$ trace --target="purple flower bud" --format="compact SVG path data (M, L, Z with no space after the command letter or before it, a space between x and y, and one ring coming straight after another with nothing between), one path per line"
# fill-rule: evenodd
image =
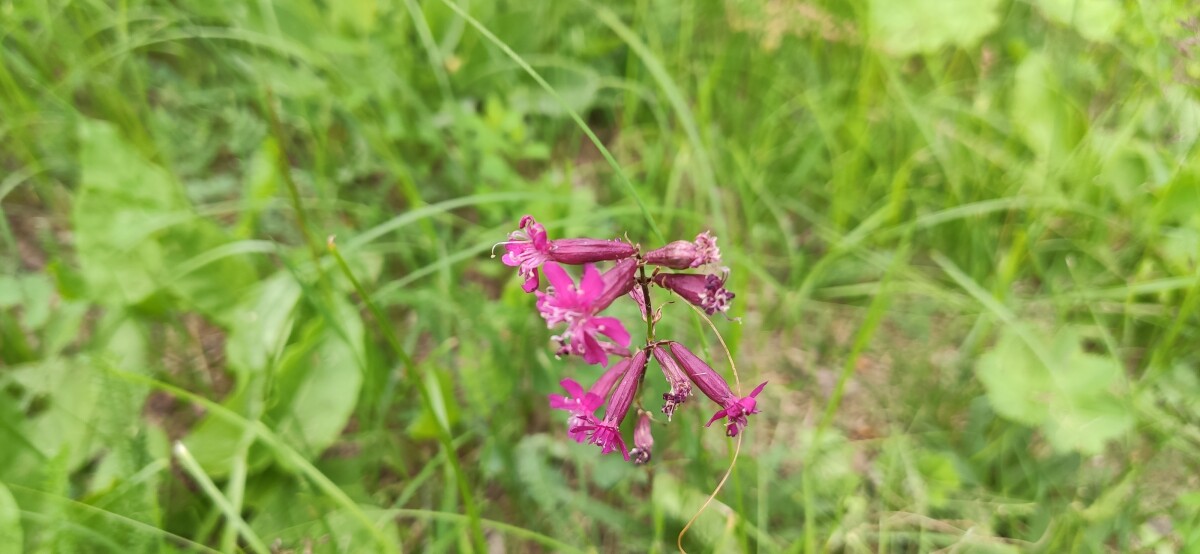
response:
M676 274L669 273L655 275L652 280L654 284L671 290L690 303L703 309L705 313L711 315L719 311L723 313L729 309L729 303L736 296L723 286L727 278L714 275L688 274Z
M577 265L612 260L618 260L634 256L637 252L637 248L633 245L620 240L612 240L581 238L550 240L549 255L553 261L565 264Z
M720 252L716 244L717 238L707 231L696 236L695 242L675 241L647 253L644 258L646 263L677 269L697 268L703 265L719 263L720 259Z
M676 342L668 343L671 352L678 361L683 371L699 390L714 402L723 406L735 397L727 382L707 364L682 345Z
M619 447L625 460L629 460L629 452L620 434L620 427L632 404L640 382L645 372L647 357L645 350L639 350L629 361L629 366L609 399L604 418L599 423L583 425L571 431L579 430L588 433L588 442L601 446L603 455L612 452Z
M503 242L507 252L502 258L502 262L510 266L518 267L518 274L525 279L523 286L524 292L533 292L541 285L537 269L547 262L552 261L574 265L633 257L638 251L637 246L618 240L611 240L580 238L549 240L545 228L531 216L527 215L521 218L517 230L510 233L507 241Z
M692 385L687 376L674 357L661 346L655 345L652 351L654 357L658 362L668 383L671 388L669 392L662 395L664 401L662 412L667 415L669 422L677 406L683 403L691 393Z
M634 447L630 452L630 457L634 464L641 465L647 463L651 460L651 452L653 445L653 438L651 432L651 420L648 412L639 410L639 417L634 429Z
M747 415L759 413L756 407L756 397L768 383L763 383L754 389L749 396L738 398L734 395L727 382L708 365L680 344L671 342L670 349L680 363L685 373L702 392L722 408L711 417L706 426L723 417L727 419L727 435L733 437L739 434L748 424Z
M608 397L613 387L628 368L630 363L630 359L623 359L608 370L592 385L588 392L594 394L603 399Z
M636 281L635 277L638 266L637 259L629 258L617 262L614 267L601 275L604 285L603 292L595 299L594 304L599 311L608 307L616 299L629 292L635 287Z

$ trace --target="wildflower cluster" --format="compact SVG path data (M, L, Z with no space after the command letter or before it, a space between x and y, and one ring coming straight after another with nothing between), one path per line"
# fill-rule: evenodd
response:
M747 416L757 413L756 398L766 384L760 384L749 396L737 398L724 378L681 343L654 338L654 325L662 315L651 303L651 288L661 288L702 309L707 314L726 313L735 295L725 288L729 269L721 267L717 238L705 231L691 241L675 241L644 254L638 246L625 241L583 238L550 239L542 225L526 215L504 243L503 263L518 268L525 292L536 294L538 311L551 329L563 325L561 333L552 337L559 356L579 356L587 363L607 367L605 373L588 389L570 378L560 382L567 395L549 395L550 408L569 411L568 436L578 442L599 445L605 454L619 450L626 459L641 464L651 460L651 416L638 405L633 450L627 448L619 430L639 394L651 356L660 367L670 390L663 393L662 411L669 421L677 408L692 396L694 387L719 406L706 426L724 418L727 436L736 437L748 424ZM646 346L630 350L631 335L619 319L600 314L622 296L635 300L647 324ZM583 266L577 283L562 266ZM594 264L611 261L611 266L602 273ZM540 291L542 272L550 286ZM602 418L595 415L603 405L605 409Z

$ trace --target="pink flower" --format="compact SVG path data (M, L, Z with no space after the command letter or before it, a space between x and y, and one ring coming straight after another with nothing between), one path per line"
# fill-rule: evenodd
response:
M583 275L578 286L560 266L554 263L546 263L544 271L553 288L551 293L537 292L537 307L550 328L561 322L568 324L565 332L553 338L560 344L559 355L575 354L582 356L587 363L607 366L609 352L619 352L630 344L630 335L618 319L611 317L599 317L598 314L632 286L616 278L606 279L590 264L584 266ZM629 271L621 263L609 273ZM607 336L614 343L602 343L597 335Z
M629 452L620 434L620 427L631 406L640 381L644 375L647 361L646 350L638 350L631 359L623 377L614 390L606 408L604 417L600 422L586 424L571 430L574 432L579 431L588 433L588 443L600 446L603 454L607 454L619 448L627 462L630 458Z
M518 274L525 279L523 290L528 293L537 289L539 285L538 267L550 260L550 242L543 226L535 221L532 216L526 215L520 220L518 229L509 234L509 239L505 244L507 252L502 258L502 262L507 265L518 267Z
M671 388L669 392L662 395L664 402L662 412L667 415L669 422L677 406L685 402L692 389L692 383L672 355L660 346L656 345L653 349L654 358L658 361L666 379Z
M604 403L604 399L608 394L617 380L629 366L629 360L623 360L604 373L589 390L585 392L579 383L570 379L564 379L559 383L570 396L554 395L548 395L549 404L551 408L564 410L571 413L568 422L568 436L577 442L583 443L586 439L586 433L575 429L584 426L597 423L593 413Z
M713 275L690 274L680 273L656 274L652 280L654 284L671 290L690 303L701 308L709 315L719 312L725 313L729 309L730 301L736 296L724 287L726 278Z
M712 416L706 426L710 426L715 421L724 417L727 421L727 435L733 437L739 434L748 424L747 416L759 413L756 407L756 397L768 383L764 381L755 388L748 396L736 399L731 402L727 402L724 409L717 412Z
M630 452L630 457L634 464L641 465L647 463L651 460L651 452L653 445L653 438L651 432L651 420L647 412L639 410L639 417L634 429L634 447Z
M768 383L764 382L754 389L749 396L738 398L732 392L727 382L706 363L680 344L672 342L668 346L680 364L683 370L697 387L714 402L723 407L711 417L706 426L710 426L713 422L724 417L727 421L727 435L733 437L739 434L748 424L747 416L758 413L756 406L756 397Z
M583 238L549 240L544 227L530 216L526 215L520 220L518 229L510 233L508 240L504 244L507 252L501 259L506 265L518 267L518 274L525 279L523 290L528 293L537 289L540 283L537 269L547 262L552 261L573 265L628 258L637 253L637 247L623 241Z
M647 263L675 269L687 269L720 262L720 251L716 244L717 238L706 231L697 236L694 242L682 241L675 241L647 253L644 258Z

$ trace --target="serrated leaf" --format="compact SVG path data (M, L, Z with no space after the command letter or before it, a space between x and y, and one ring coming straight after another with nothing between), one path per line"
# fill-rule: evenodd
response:
M73 358L55 358L15 368L10 375L26 392L25 402L34 402L41 407L23 422L23 434L42 452L52 456L66 452L69 468L74 469L88 461L96 452L109 446L120 437L125 437L136 423L146 391L139 387L111 377L102 366L109 361L95 355Z
M1120 367L1112 359L1083 351L1081 337L1068 328L1060 331L1049 344L1033 333L1021 334L1014 330L1005 330L995 346L980 358L976 371L986 390L988 399L997 413L1006 418L1028 425L1041 427L1050 443L1061 452L1075 451L1090 455L1100 452L1107 442L1125 433L1134 424L1130 407L1112 390L1121 377Z
M254 269L242 258L223 258L182 276L173 276L170 270L228 241L224 233L214 222L196 217L181 187L167 170L147 160L135 149L126 143L116 128L103 121L85 120L79 124L81 184L72 209L72 221L82 276L94 301L111 306L140 304L164 287L202 313L219 318L239 291L254 281Z
M933 52L946 46L972 47L996 27L1000 20L997 10L999 0L870 0L870 19L873 35L879 37L885 50L898 55L907 55Z

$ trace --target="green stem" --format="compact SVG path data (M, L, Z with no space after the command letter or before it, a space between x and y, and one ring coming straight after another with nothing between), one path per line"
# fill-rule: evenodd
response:
M320 272L320 250L308 227L297 185L292 175L286 141L282 125L275 108L275 97L271 89L265 89L264 112L267 118L278 148L278 156L277 163L279 172L288 190L295 214L298 226L304 240L308 247L316 268Z
M638 281L643 293L646 327L647 327L646 336L646 342L647 346L654 342L655 335L653 313L650 294L648 285L649 281L646 276L644 264L639 266L640 277Z

